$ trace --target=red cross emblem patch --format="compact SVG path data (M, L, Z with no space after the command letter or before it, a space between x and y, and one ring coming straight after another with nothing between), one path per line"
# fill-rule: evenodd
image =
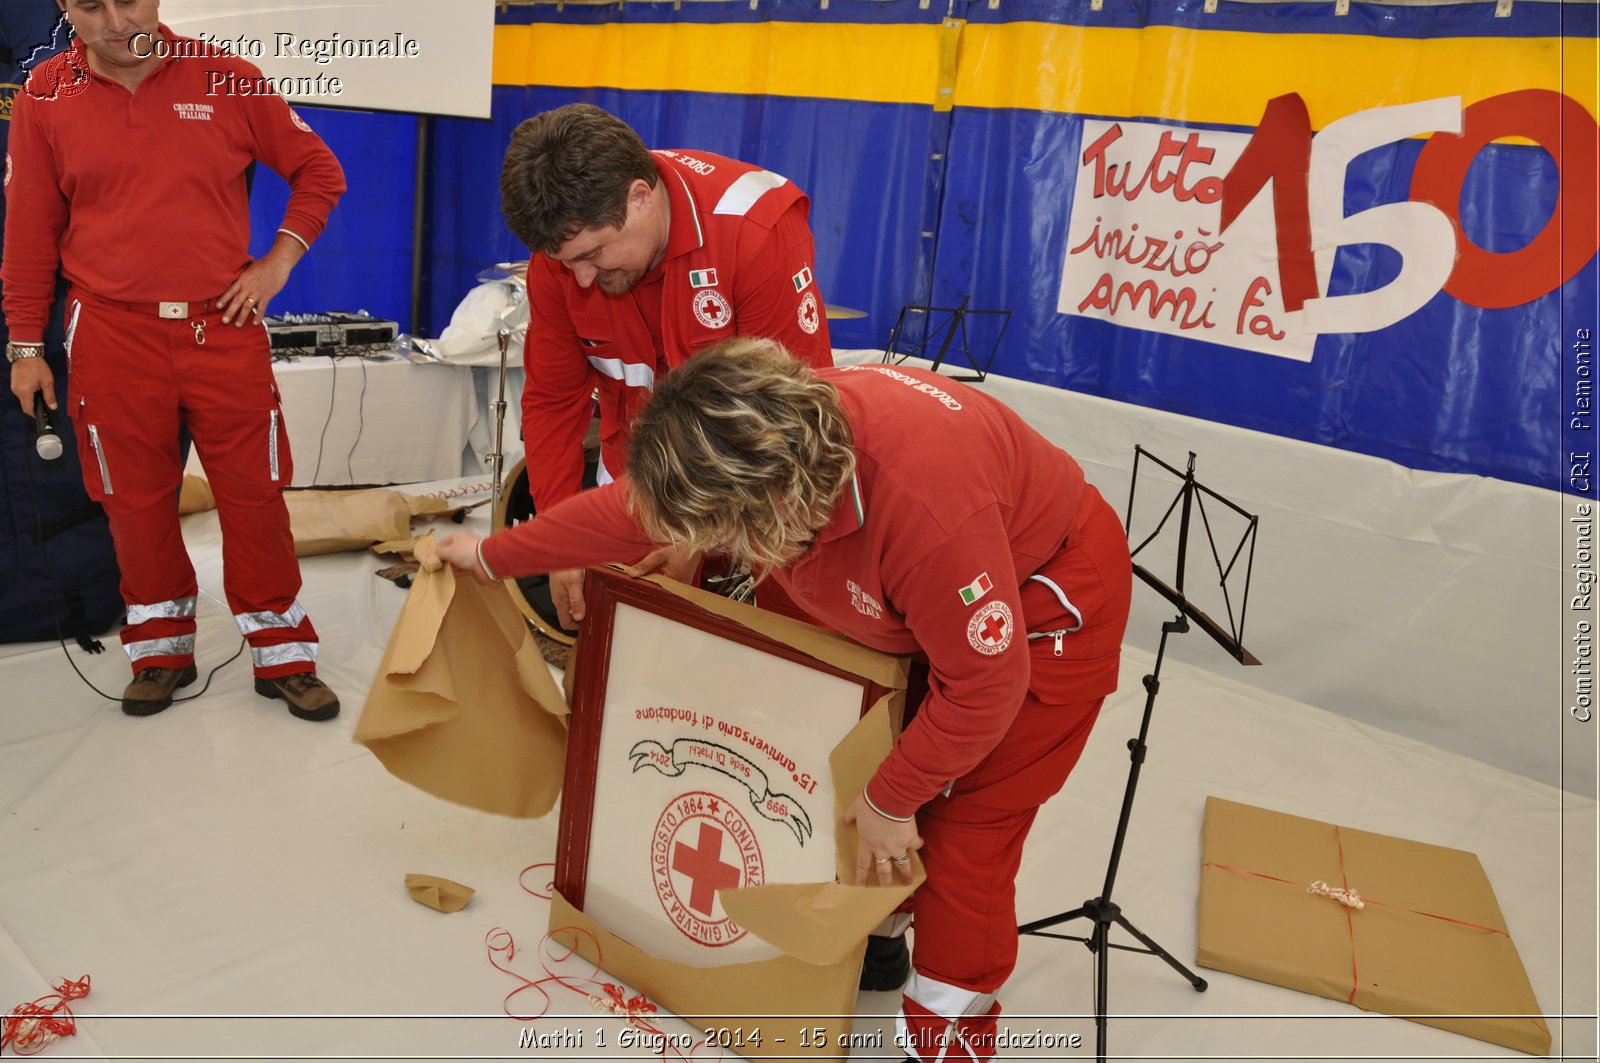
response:
M798 324L807 334L814 334L819 327L821 316L817 299L814 291L807 291L801 300L797 310Z
M696 319L707 328L721 328L730 324L733 317L731 303L715 288L704 288L696 291L693 297L692 308Z
M1005 601L992 601L980 608L970 619L967 630L969 643L980 653L987 655L996 655L1007 649L1012 642L1014 625L1012 611Z

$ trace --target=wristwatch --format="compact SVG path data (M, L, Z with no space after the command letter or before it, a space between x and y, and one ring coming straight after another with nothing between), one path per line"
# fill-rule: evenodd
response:
M33 358L38 358L42 356L44 351L44 343L28 343L8 342L5 353L8 364L13 363L20 359Z

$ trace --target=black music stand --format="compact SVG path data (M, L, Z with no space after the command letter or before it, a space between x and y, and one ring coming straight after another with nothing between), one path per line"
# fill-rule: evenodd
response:
M1133 572L1179 610L1175 619L1164 623L1152 672L1143 678L1146 697L1138 737L1128 740L1131 764L1112 850L1101 894L1070 911L1021 925L1018 933L1083 942L1095 957L1094 1005L1097 1060L1103 1063L1107 1057L1108 968L1110 950L1116 949L1158 956L1202 992L1208 985L1125 917L1112 896L1140 772L1147 752L1147 738L1168 636L1188 632L1190 619L1243 665L1261 663L1241 644L1258 518L1194 480L1195 454L1190 451L1186 469L1181 472L1137 445L1124 532L1131 532L1134 496L1142 457L1182 480L1177 493L1150 535L1130 551L1135 559L1163 530L1175 509L1180 512L1175 574L1170 586L1135 560ZM1206 532L1228 616L1226 629L1193 604L1183 593L1191 515L1197 509ZM1220 556L1205 502L1209 497L1247 520L1244 532L1225 563ZM1051 927L1080 918L1091 920L1093 927L1088 938L1045 932ZM1237 618L1227 582L1242 554L1246 560ZM1120 926L1145 947L1141 948L1109 941L1111 926Z
M974 309L969 307L970 296L963 296L956 307L940 307L918 304L906 304L902 309L885 347L884 362L900 363L911 357L919 355L935 342L939 341L938 353L932 358L932 372L939 372L947 357L958 331L961 337L961 351L974 374L951 375L951 379L976 382L985 380L1012 314L1010 309ZM967 328L967 319L979 316L1000 316L1000 328L986 357L980 366L973 353ZM928 314L928 326L922 341L902 352L899 345L909 317ZM937 324L932 324L932 315L942 313L951 315Z

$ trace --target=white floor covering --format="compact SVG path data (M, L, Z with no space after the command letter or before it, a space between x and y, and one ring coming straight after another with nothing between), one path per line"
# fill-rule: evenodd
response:
M43 994L61 977L92 976L92 995L77 1004L78 1035L49 1046L39 1058L258 1059L659 1058L648 1047L618 1048L619 1020L556 988L546 1017L529 1024L502 1014L502 1001L519 983L490 966L483 941L493 927L509 929L521 951L512 965L534 977L548 906L518 887L521 869L553 858L557 817L519 822L449 805L398 782L349 738L404 593L371 573L385 563L368 554L305 559L303 600L324 638L323 675L344 698L344 714L329 724L302 723L252 692L245 659L226 666L203 697L147 719L128 718L80 684L54 643L0 648L0 1011ZM1201 812L1207 794L1477 852L1493 884L1544 1012L1552 1017L1558 1059L1595 1059L1595 802L1249 686L1250 676L1196 630L1170 643L1135 813L1115 894L1130 919L1188 964L1193 962ZM1157 959L1118 951L1112 955L1110 1049L1115 1058L1305 1059L1518 1058L1497 1046L1222 973L1202 971L1211 988L1200 995ZM1066 790L1044 808L1029 845L1018 890L1024 920L1073 907L1100 891L1127 769L1126 741L1137 730L1150 654L1129 649L1122 681ZM1093 1059L1092 957L1080 944L1025 939L1019 967L1002 995L1012 1033L1080 1034L1083 1048L1006 1052L1015 1059ZM239 643L222 600L216 515L186 517L185 532L201 575L201 670L229 656ZM408 871L452 877L479 890L466 910L446 917L412 902L401 884ZM103 656L71 655L104 691L119 693L128 671L113 636ZM895 994L862 995L857 1034L892 1028ZM582 1047L519 1048L524 1028ZM900 1059L892 1048L860 1048L852 1059ZM688 1026L665 1018L662 1029L685 1034ZM537 1011L535 992L514 1003Z

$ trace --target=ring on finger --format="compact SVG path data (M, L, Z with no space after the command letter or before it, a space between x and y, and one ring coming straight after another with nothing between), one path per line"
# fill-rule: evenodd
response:
M892 858L892 863L898 866L903 866L909 863L910 859L910 855L908 851Z
M891 858L883 857L885 858L875 858L873 862L874 864L879 865L886 864L891 862Z

